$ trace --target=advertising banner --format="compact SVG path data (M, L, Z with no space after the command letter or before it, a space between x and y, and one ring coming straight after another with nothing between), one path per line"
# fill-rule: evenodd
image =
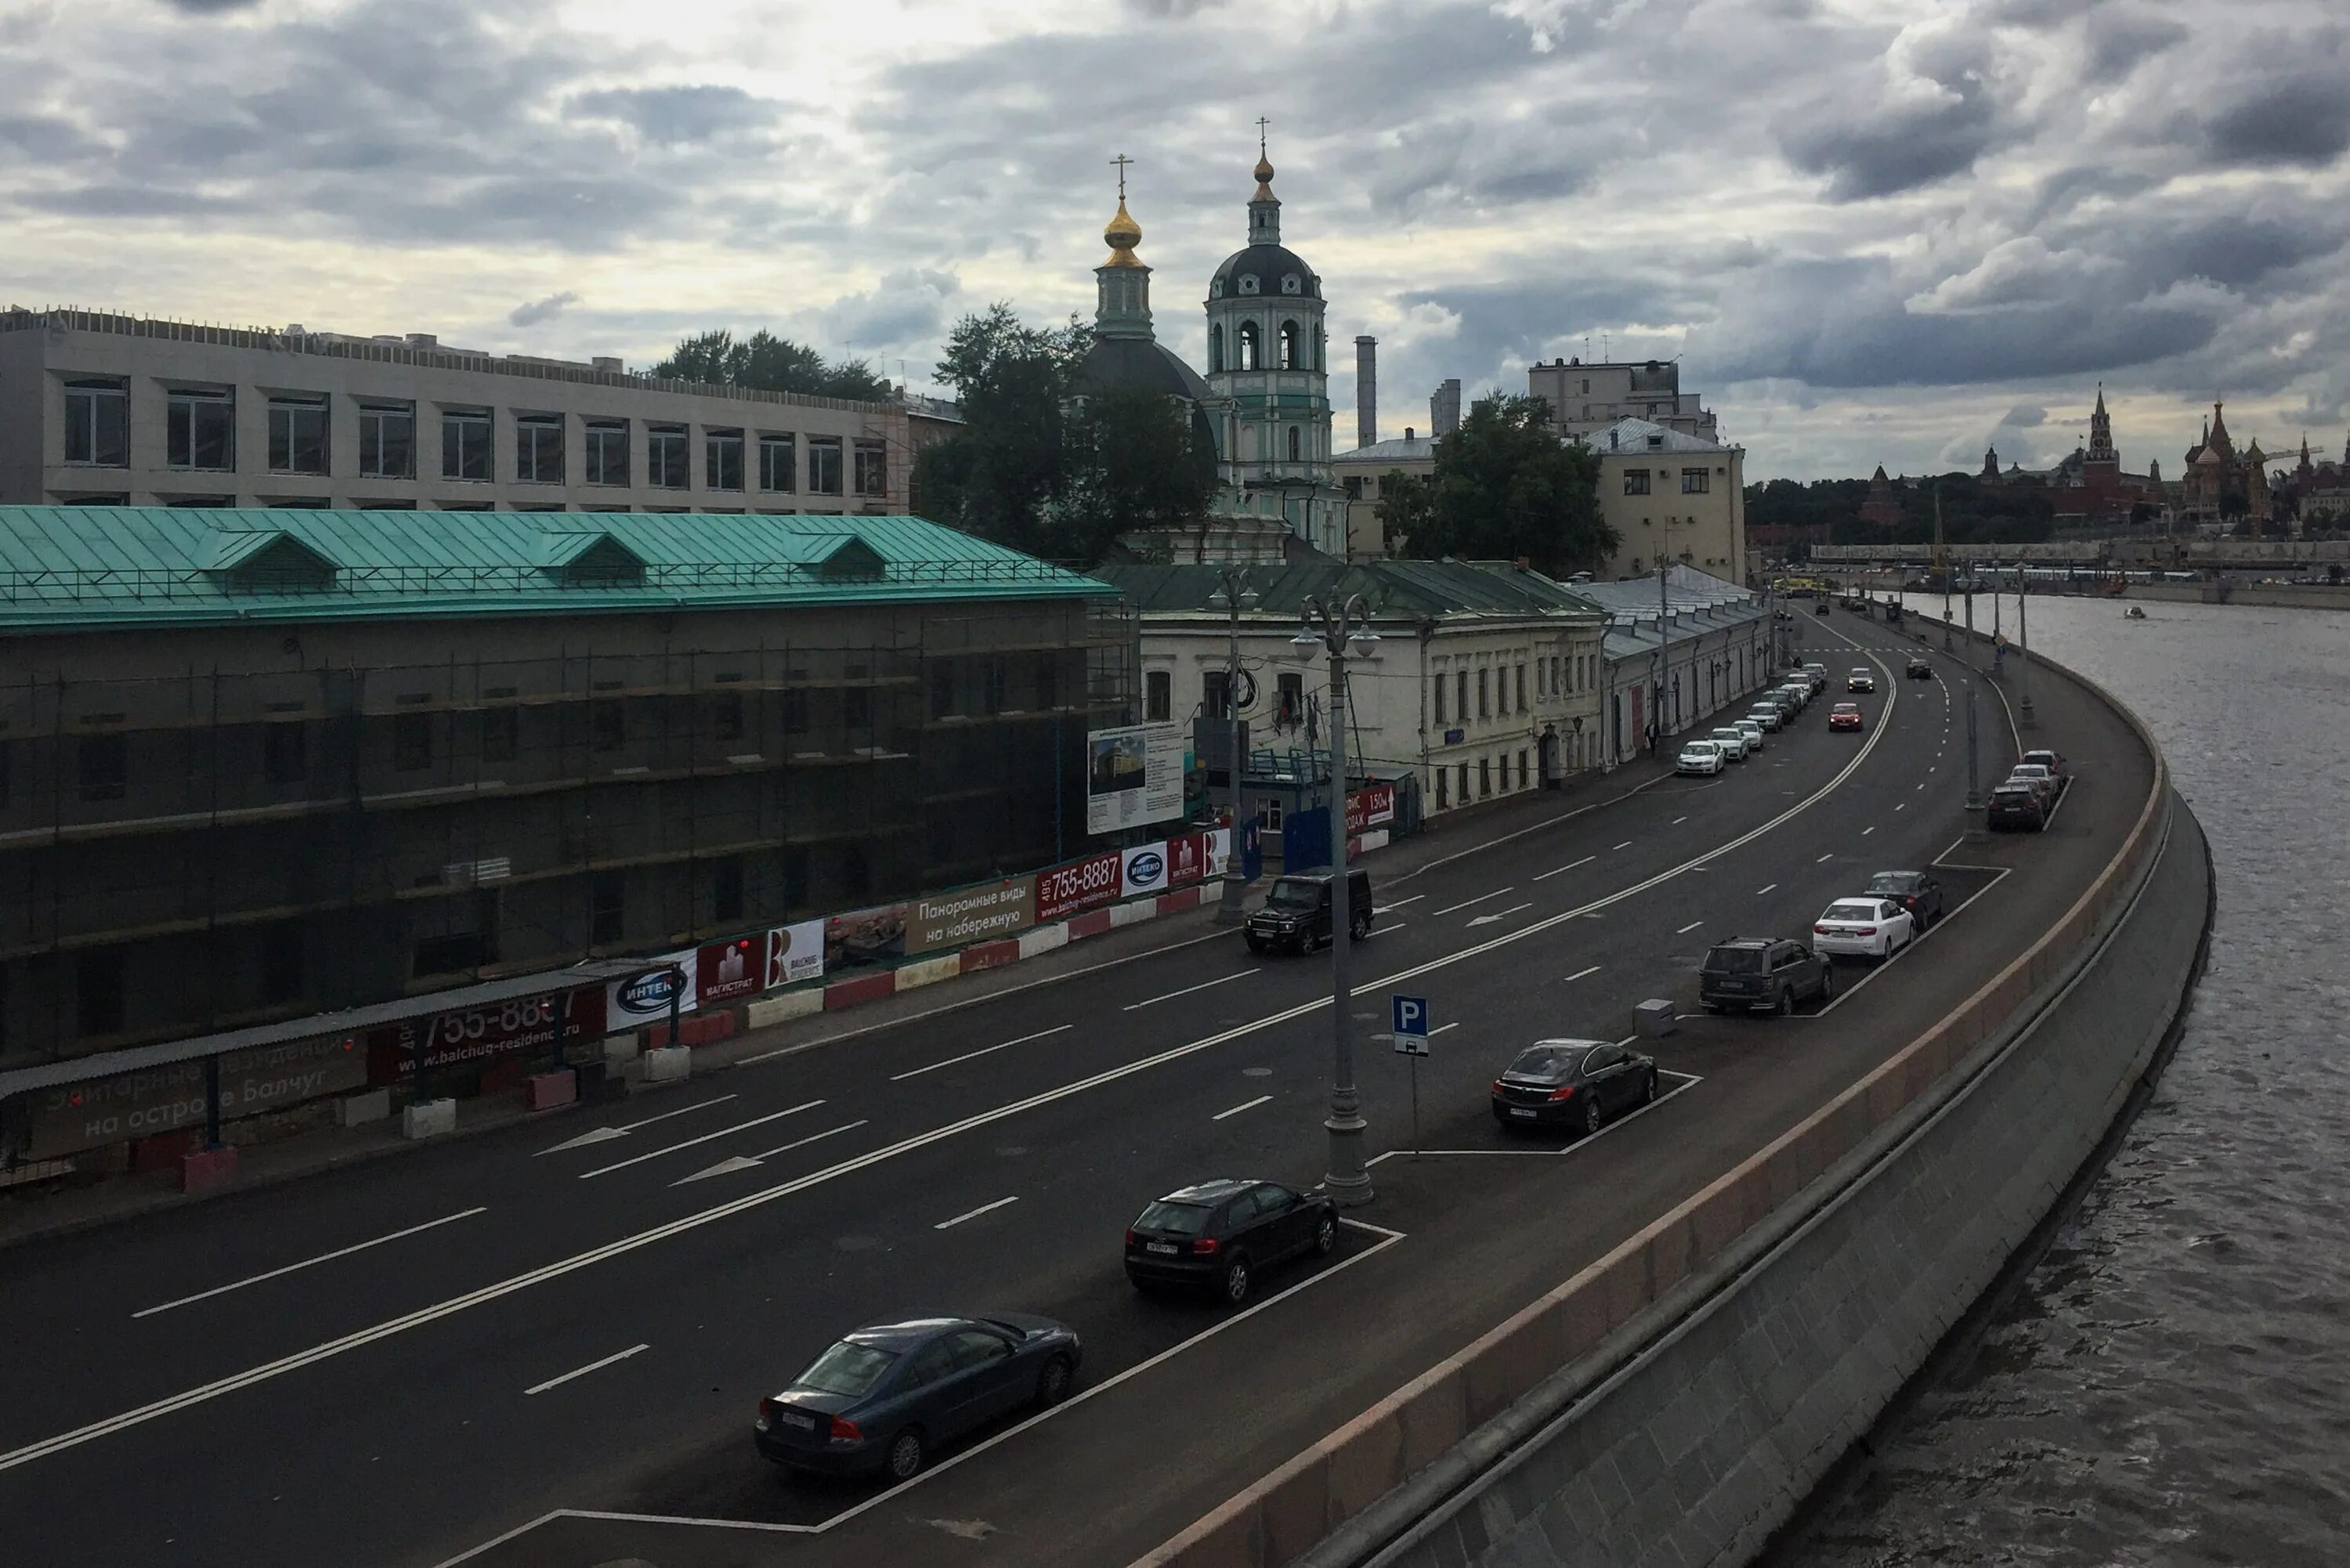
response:
M1183 811L1185 742L1180 725L1162 723L1087 732L1087 833L1098 835L1180 817Z
M1128 848L1122 851L1121 896L1163 892L1169 888L1169 844L1160 842Z
M1035 918L1036 877L1029 876L916 899L906 950L918 953L959 947L1013 935L1030 928Z
M1035 875L1035 921L1047 924L1060 920L1070 915L1110 902L1118 896L1122 875L1122 856L1118 850L1107 850Z
M895 903L830 917L826 925L826 967L828 973L850 968L893 964L906 955L908 904Z
M769 930L763 985L768 989L821 977L825 971L826 945L826 921L818 919Z
M548 992L429 1015L373 1030L368 1036L369 1084L381 1086L413 1076L421 1044L427 1072L459 1065L474 1066L514 1053L552 1050L558 1004L568 1007L563 1026L567 1043L599 1037L607 1033L608 987L594 986L564 992Z
M714 1003L754 995L763 988L764 971L755 938L744 937L727 942L705 945L697 951L697 992L700 1003Z
M1213 834L1202 832L1187 835L1170 840L1167 845L1168 867L1166 884L1170 888L1178 888L1203 881L1215 874L1210 868Z
M43 1159L203 1124L206 1117L206 1065L195 1060L40 1091L31 1096L25 1157ZM294 1105L320 1096L365 1087L369 1058L354 1037L336 1036L229 1054L220 1058L222 1114L225 1120Z
M697 950L687 949L646 959L644 971L609 983L607 990L607 1033L618 1033L643 1023L667 1021L671 1010L671 992L677 991L677 1011L681 1014L697 1009L699 969Z
M1371 827L1392 822L1395 815L1395 785L1382 784L1350 794L1347 805L1347 830L1350 836L1361 834Z

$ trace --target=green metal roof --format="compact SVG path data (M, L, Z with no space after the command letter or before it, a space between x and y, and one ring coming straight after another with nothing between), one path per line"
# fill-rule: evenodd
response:
M1248 582L1259 594L1254 614L1295 615L1305 598L1360 595L1377 617L1410 618L1460 615L1578 614L1603 620L1604 609L1544 575L1502 562L1398 560L1350 566L1329 562L1251 566ZM1211 566L1104 565L1093 575L1118 588L1140 614L1224 614L1211 599L1222 586L1220 568Z
M616 513L610 514L371 510L0 506L0 628L67 630L93 627L493 615L608 613L663 609L1110 597L1103 583L918 517Z

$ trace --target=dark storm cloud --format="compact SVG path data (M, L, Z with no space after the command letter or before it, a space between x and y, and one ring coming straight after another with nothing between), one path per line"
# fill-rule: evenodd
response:
M775 106L733 86L691 85L647 88L601 89L580 94L571 99L572 111L584 117L619 120L634 128L647 140L672 146L710 140L718 136L766 125L775 119Z
M1964 172L2009 132L1992 89L1991 51L1980 37L1960 35L1919 45L1908 63L1917 73L1904 80L1889 68L1881 78L1815 102L1796 114L1779 141L1790 162L1804 172L1828 176L1830 198L1846 202L1897 194Z
M2316 166L2329 163L2350 148L2350 99L2338 75L2313 74L2277 83L2262 83L2238 102L2216 113L2205 124L2207 145L2212 156L2227 161L2264 164L2285 163Z
M100 146L72 123L56 116L38 114L0 115L0 145L12 147L27 157L54 162L77 160L99 150Z
M2123 5L2106 5L2090 12L2086 29L2087 73L2094 79L2109 82L2122 78L2142 62L2176 46L2189 36L2188 27L2177 22Z

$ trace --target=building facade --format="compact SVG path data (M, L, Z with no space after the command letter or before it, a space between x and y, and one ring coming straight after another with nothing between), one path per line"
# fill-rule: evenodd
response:
M2298 528L2339 528L2350 522L2350 440L2345 440L2343 460L2338 463L2330 461L2314 462L2305 434L2301 444L2298 462L2279 488L2286 509Z
M1721 442L1715 413L1701 407L1701 394L1681 390L1678 361L1586 362L1571 358L1531 366L1528 374L1528 395L1544 400L1561 437L1592 436L1626 419L1642 420L1710 443Z
M906 512L917 424L951 425L952 405L864 402L671 381L626 372L617 358L585 363L444 349L429 334L392 339L304 331L218 328L120 316L13 309L0 314L0 504L260 505L377 509L892 514Z
M1684 566L1675 566L1661 585L1654 579L1578 585L1577 591L1607 612L1597 761L1609 768L1656 749L1672 753L1682 734L1711 726L1721 715L1742 713L1756 691L1773 682L1773 624L1766 600L1748 588Z
M166 1040L558 969L587 958L646 954L1051 862L1083 842L1084 733L1134 715L1131 631L1108 587L917 519L90 508L0 508L0 1064Z
M1656 573L1660 560L1681 564L1721 578L1737 579L1744 575L1747 547L1742 449L1638 419L1626 419L1583 438L1598 457L1597 499L1602 517L1616 529L1619 541L1602 575L1617 578Z
M1408 426L1402 438L1361 445L1335 458L1333 470L1347 502L1347 557L1350 560L1377 559L1390 552L1381 509L1388 484L1398 477L1430 478L1434 472L1435 439Z

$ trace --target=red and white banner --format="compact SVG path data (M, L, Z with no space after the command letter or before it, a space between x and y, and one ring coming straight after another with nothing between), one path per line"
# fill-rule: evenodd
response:
M1350 794L1347 805L1347 830L1350 836L1361 834L1373 827L1391 822L1395 815L1395 785L1382 784Z
M1122 855L1113 848L1039 873L1036 877L1035 919L1040 925L1055 922L1078 912L1114 901L1119 895L1122 885Z
M764 986L765 966L759 939L742 937L727 942L706 945L697 950L698 999L703 1004L721 1002L756 994Z

